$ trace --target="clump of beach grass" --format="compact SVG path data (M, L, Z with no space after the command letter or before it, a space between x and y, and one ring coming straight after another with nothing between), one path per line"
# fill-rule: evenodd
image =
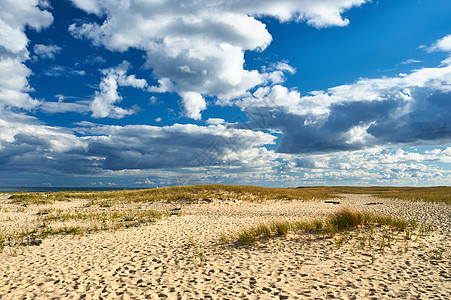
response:
M233 243L236 245L249 245L262 240L267 240L276 236L286 237L289 233L300 234L304 233L309 235L314 234L324 239L331 238L340 233L339 237L335 239L335 244L339 247L345 243L353 236L357 238L360 246L370 245L375 236L374 231L374 226L386 228L380 235L380 250L383 251L386 247L390 247L395 237L401 232L406 232L406 237L412 237L412 231L417 228L416 222L399 219L388 216L364 213L359 212L351 209L345 208L331 215L325 219L316 219L309 221L297 221L277 220L270 223L264 223L249 227L228 236L224 234L221 237L221 243ZM368 231L369 236L360 236L360 230L364 230ZM350 231L355 230L353 234Z
M333 229L334 231L347 230L355 227L362 224L363 220L363 214L357 211L349 209L343 209L330 216L326 222L328 225L328 230Z
M292 228L292 224L290 222L282 220L283 221L273 221L270 225L270 229L278 235L282 236L286 236L287 235L289 230ZM267 234L266 236L268 236Z
M18 192L20 193L15 193L8 198L10 204L17 204L21 205L26 206L34 204L36 205L45 204L50 204L54 201L50 199L44 195L40 193L30 193Z

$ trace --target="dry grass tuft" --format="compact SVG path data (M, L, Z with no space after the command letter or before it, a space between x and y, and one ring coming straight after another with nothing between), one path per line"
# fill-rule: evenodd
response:
M175 214L172 211L162 212L150 209L119 209L111 208L100 210L89 210L83 209L67 210L48 208L38 210L34 215L35 218L26 222L22 226L10 229L0 229L0 254L7 246L13 254L20 247L35 245L41 245L42 239L56 235L80 235L109 230L117 230L123 228L136 227L153 223L164 216L170 216ZM25 210L34 209L30 207L24 207Z
M343 209L338 212L329 217L329 218L326 223L331 227L337 231L342 230L346 230L357 226L362 224L363 218L363 216L360 212L348 209Z
M269 224L259 224L257 225L228 236L224 234L221 237L221 243L229 243L229 242L247 245L252 244L263 238L268 239L275 236L286 236L291 232L302 232L315 233L320 236L326 237L333 237L336 233L345 232L361 227L372 228L376 225L379 226L386 226L392 231L402 232L408 230L413 230L417 228L416 222L409 222L404 220L382 215L364 214L351 209L345 208L331 215L326 220L316 219L308 222L302 221L291 222L284 220L273 221Z

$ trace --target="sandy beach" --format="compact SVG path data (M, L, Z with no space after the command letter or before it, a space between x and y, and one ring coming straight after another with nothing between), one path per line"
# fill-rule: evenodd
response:
M345 195L334 203L322 201L275 201L253 202L229 199L187 204L162 203L158 202L146 204L156 210L165 211L180 209L181 215L166 216L153 223L141 226L81 235L58 235L45 238L39 246L25 246L13 253L6 247L0 255L0 299L240 299L447 299L451 293L451 206L441 203L412 202L377 198L367 195ZM364 231L353 231L344 243L338 244L339 233L335 238L320 238L314 235L290 233L285 237L276 237L249 245L225 245L218 242L223 234L228 235L253 225L278 220L307 220L318 217L324 217L346 206L362 212L378 213L415 220L420 224L433 225L433 232L421 235L416 231L408 239L405 233L398 234L391 244L382 251L375 245L361 245L369 233ZM0 226L5 230L10 226L21 226L19 221L31 219L42 206L26 208L30 214L15 218L21 213L16 204L7 204L7 193L1 196ZM52 204L68 209L83 208L83 202L71 201Z

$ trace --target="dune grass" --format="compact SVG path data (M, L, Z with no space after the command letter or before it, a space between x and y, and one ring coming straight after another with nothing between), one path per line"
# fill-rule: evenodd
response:
M147 224L153 223L164 216L169 216L174 214L170 212L164 212L148 209L139 209L117 210L110 209L105 211L70 211L58 209L41 209L36 213L37 217L33 226L21 228L8 232L0 230L0 253L5 247L9 247L10 251L17 251L17 247L23 247L33 245L39 245L45 237L57 235L82 235L100 231L117 230L123 228L136 227Z
M373 187L361 187L339 186L334 187L299 187L298 190L308 190L320 192L327 194L370 194L382 198L391 198L403 200L414 201L439 202L447 204L451 204L451 186L421 187L381 187L377 186Z
M70 201L76 199L82 199L89 200L92 205L101 205L110 202L150 202L166 201L173 202L182 202L209 201L213 199L217 199L221 200L232 199L247 201L278 200L299 200L326 199L334 197L332 193L321 190L314 189L310 190L302 190L294 188L270 188L253 186L237 185L196 185L194 186L173 187L139 190L129 190L94 192L81 192L77 191L67 192L33 193L14 193L11 197L10 203L15 203L24 205L37 204L47 204L56 201Z
M153 222L153 220L161 218L163 214L160 212L152 210L136 210L114 211L90 212L57 210L52 213L45 214L38 220L43 223L55 222L82 221L87 221L100 223L104 224L108 223L117 224L116 226L123 227L130 227L137 222L140 223L146 223Z
M415 201L443 202L451 205L451 187L426 187L422 188L414 187L312 187L286 188L271 188L242 185L196 185L192 186L173 187L137 190L129 190L94 192L82 192L78 191L66 192L34 193L13 193L9 202L22 205L47 204L57 201L70 201L76 199L90 200L91 205L110 205L115 202L154 202L158 201L181 202L211 201L213 199L233 199L247 201L280 200L324 200L333 198L340 194L369 194L384 198L392 198Z
M53 203L53 200L49 199L48 198L45 194L41 193L32 193L18 192L20 193L15 193L9 197L9 203L12 204L29 205L36 204L34 205L45 204L49 204Z
M385 226L392 231L402 232L409 231L408 236L411 230L415 230L417 226L416 222L395 218L388 216L363 213L351 209L345 208L327 217L325 220L320 219L316 219L309 221L294 221L290 222L286 220L278 220L265 224L259 224L242 230L237 233L233 233L227 237L227 235L222 235L221 240L222 243L233 243L237 245L248 245L260 240L268 240L272 237L279 236L287 236L288 233L298 233L302 232L330 238L334 237L337 233L341 233L360 228L374 228L374 226Z
M419 188L406 187L402 188L395 188L388 190L375 193L373 194L382 198L395 198L404 200L417 201L438 202L442 202L447 204L451 204L451 187L429 187Z
M265 248L271 251L278 248L282 250L285 245L289 247L296 245L302 249L306 245L310 245L314 242L313 247L325 247L331 251L342 251L353 256L357 254L369 257L368 264L373 264L379 256L389 252L395 254L402 254L408 252L410 248L424 245L420 239L433 232L432 226L418 226L415 221L408 221L383 215L363 213L350 209L343 209L323 219L315 219L308 221L298 221L276 220L268 223L255 225L230 234L223 233L218 243L223 249L231 247L249 249L253 251L259 248ZM446 251L442 247L425 252L430 259L444 259ZM302 263L297 260L297 268L302 268Z
M178 203L203 202L235 200L250 201L279 200L283 201L298 200L306 201L315 200L323 200L333 198L340 194L370 194L383 198L393 198L415 201L443 202L451 205L451 187L431 187L427 188L405 187L313 187L291 188L270 188L241 185L196 185L194 186L174 187L139 190L130 190L95 192L83 192L23 193L13 193L5 203L19 206L12 209L21 212L27 210L29 206L39 205L48 206L58 201L67 201L80 200L85 201L85 207L99 210L108 210L97 212L64 212L52 209L44 208L37 213L41 223L36 228L17 231L12 235L5 232L0 232L0 248L13 244L12 240L20 243L32 237L37 239L51 235L60 234L82 234L94 231L114 229L140 225L159 218L154 212L143 212L135 207L126 211L122 209L118 212L115 206L122 206L126 203L140 205L151 202L163 202ZM344 211L325 220L316 219L310 222L299 222L275 221L269 224L261 224L238 234L238 240L244 243L252 243L261 238L268 238L274 235L284 236L291 232L301 231L318 232L324 235L332 236L337 232L361 226L383 225L398 230L409 230L414 225L405 221L383 216L371 216L350 211ZM70 221L87 221L82 225L72 225ZM7 211L12 208L1 208Z

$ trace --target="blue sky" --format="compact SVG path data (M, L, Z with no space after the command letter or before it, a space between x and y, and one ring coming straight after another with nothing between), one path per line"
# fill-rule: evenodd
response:
M274 186L327 185L449 185L451 180L451 3L446 0L387 1L341 0L219 1L133 0L1 0L0 5L0 186L107 186L145 187L216 183Z

